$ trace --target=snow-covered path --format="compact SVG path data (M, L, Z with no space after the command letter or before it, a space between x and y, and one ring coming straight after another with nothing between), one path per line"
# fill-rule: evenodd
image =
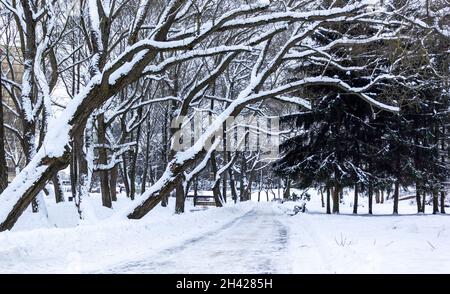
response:
M351 201L342 202L341 215L328 215L323 213L319 197L314 197L307 205L308 213L301 213L291 216L296 202L275 203L259 203L251 201L236 204L228 203L222 208L211 208L201 211L195 210L189 205L185 214L177 215L173 214L174 207L158 207L146 218L133 221L125 219L106 218L94 224L82 224L72 227L54 227L32 228L0 233L0 273L252 273L421 273L450 273L450 215L427 215L414 213L415 205L401 201L400 210L405 215L391 216L392 203L378 204L373 208L377 215L369 216L364 214L366 204L362 201L359 216L351 215ZM57 204L58 211L68 211L70 203ZM35 215L29 212L30 219L23 219L23 225L30 223Z
M155 253L145 258L117 265L98 272L107 273L286 273L291 272L287 257L288 231L280 220L281 212L271 207L266 206L256 208L224 225L217 231L191 239L179 245Z

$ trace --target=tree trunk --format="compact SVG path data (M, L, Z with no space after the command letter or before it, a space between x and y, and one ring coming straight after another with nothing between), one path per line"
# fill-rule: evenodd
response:
M439 191L435 188L432 193L433 199L433 214L435 214L439 213Z
M168 130L168 125L169 113L168 108L166 108L164 114L164 119L161 132L162 132L162 152L161 154L162 158L162 162L164 162L164 167L168 166L167 165L168 160L167 156L168 152L168 135L169 137ZM167 207L168 205L169 198L167 197L170 195L166 194L168 195L163 195L161 202L161 206L163 207Z
M105 170L99 170L100 182L102 201L102 205L109 208L112 208L112 205L110 182L108 170L104 169ZM98 141L99 145L107 145L106 134L106 127L104 117L104 113L102 113L97 116L97 129ZM107 149L101 146L98 151L98 163L101 165L106 165L108 160Z
M55 199L56 203L64 202L64 197L62 188L59 176L57 173L52 177L52 179L54 187Z
M194 188L193 202L194 206L196 206L198 195L198 180L197 175L194 180L193 190Z
M92 146L92 130L91 119L89 119L89 122L83 130L83 133L77 138L76 143L76 148L78 163L78 173L76 187L76 194L74 199L80 219L84 219L83 206L84 208L83 202L85 198L89 197L90 181L90 176L88 158L87 154ZM86 154L82 151L86 149Z
M421 208L422 208L421 212L424 213L425 213L426 201L426 194L424 191L422 194L422 199Z
M381 190L381 196L380 203L383 204L384 202L384 190Z
M229 182L232 198L232 199L236 204L237 200L237 193L234 178L234 173L231 167L228 171L229 175Z
M416 200L417 212L420 213L422 209L421 204L420 187L418 183L416 181Z
M117 165L113 167L110 172L110 185L109 183L111 194L111 200L113 201L117 201L117 183L118 171L118 167Z
M393 206L393 214L398 214L398 210L399 196L399 189L400 187L399 180L397 179L394 186L395 186L394 189Z
M245 197L246 201L247 201L251 200L252 190L253 183L254 177L254 170L251 170L249 173L248 178L248 182L247 184Z
M146 188L146 184L148 176L149 163L150 151L150 140L151 136L150 135L150 131L149 131L151 127L149 118L148 120L147 118L147 130L145 152L145 159L144 163L143 172L141 179L141 194L145 193ZM150 170L150 175L151 173L151 168Z
M48 181L52 178L55 173L62 169L66 168L70 160L70 156L69 152L65 152L62 157L56 158L46 158L41 162L45 169L42 173L38 180L31 185L29 185L23 193L19 200L15 203L14 208L8 214L4 221L0 225L0 231L11 230L14 225L19 217L25 210L29 205L32 199L34 199L37 195L44 187Z
M222 136L223 140L222 144L223 148L223 164L226 165L230 159L228 155L229 155L229 152L227 152L226 130L226 123L223 123L223 131ZM222 179L222 198L225 203L227 202L227 172L225 172L221 174Z
M286 181L286 187L284 191L283 196L284 200L285 200L289 199L290 193L291 195L290 190L291 182L289 178L290 177L287 177L285 183Z
M334 188L333 191L333 211L332 209L333 214L339 214L339 210L340 194L340 189L339 184L336 183Z
M31 122L24 118L22 121L23 121L24 135L24 150L27 166L30 162L35 152L35 132L36 126L35 122ZM39 209L39 204L36 198L33 198L31 202L32 207L32 211L33 213L37 213Z
M216 205L216 207L222 207L223 205L221 198L220 191L220 181L216 180L217 174L217 164L216 160L215 151L212 151L210 159L211 169L214 185L212 188L214 200Z
M353 214L357 214L358 212L358 184L356 183L354 187L354 199L353 210Z
M331 214L331 203L330 205L331 199L330 200L331 196L330 188L327 184L326 189L326 195L327 193L326 202L326 212L327 214Z
M373 212L373 186L371 182L369 183L368 192L368 214L370 214L370 216Z
M1 76L2 76L2 65L0 62L0 194L1 194L8 184L8 171L6 159L6 155L4 142L6 141L4 130L4 126L3 103L3 92Z
M130 197L130 189L128 173L128 167L127 169L128 163L127 156L127 152L125 152L122 156L122 164L119 166L122 168L120 168L122 179L123 185L124 183L125 190L127 197Z
M325 204L323 192L323 188L321 188L319 189L321 196L321 207L324 208L325 206Z
M178 184L177 185L175 194L176 194L175 213L178 214L184 213L185 209L185 193L184 189L183 180L180 180Z
M445 214L445 191L443 190L441 191L440 204L440 213Z
M246 196L245 193L246 192L245 185L245 172L247 168L246 166L246 162L244 154L242 152L241 157L241 166L239 175L240 193L240 200L241 202L245 201Z
M76 195L76 184L78 180L78 159L77 157L78 155L75 148L76 148L76 143L75 145L72 141L71 146L72 153L71 151L70 153L70 171L71 189L72 199L75 199Z
M139 151L139 143L141 135L141 128L140 124L137 128L136 133L136 144L132 152L131 151L131 156L130 177L130 197L133 201L135 199L136 191L136 171L137 159ZM141 119L142 115L141 113L138 118Z

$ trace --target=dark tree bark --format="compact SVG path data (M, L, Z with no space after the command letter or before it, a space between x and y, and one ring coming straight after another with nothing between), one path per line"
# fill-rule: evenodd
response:
M125 152L122 156L122 163L120 166L121 175L123 184L124 184L125 190L127 197L130 197L130 188L128 176L128 159L127 152Z
M71 150L73 150L70 154L70 171L71 189L72 199L74 199L76 195L76 184L78 180L78 163L77 154L75 151L75 145L72 141L71 146Z
M420 187L418 183L416 181L416 198L417 212L420 213L422 211L421 202Z
M426 201L426 194L424 191L422 194L421 210L422 213L425 213Z
M433 214L435 214L439 213L439 193L438 189L434 188L433 191L432 195L433 199L432 204L433 202Z
M223 149L223 157L224 165L226 165L227 164L229 159L228 156L227 148L226 131L226 123L224 123L223 126L223 132L222 137L223 143L222 141ZM227 202L227 172L224 172L222 175L222 198L225 203Z
M286 187L284 191L283 196L284 200L290 199L289 198L291 194L290 191L291 181L289 177L288 177L285 179Z
M197 202L198 196L198 180L197 175L194 180L193 189L194 189L194 193L193 198L194 205L195 207Z
M242 152L241 157L241 163L239 175L240 193L239 197L241 202L246 201L246 196L245 177L245 173L247 169L246 160L245 161L245 156Z
M168 140L168 126L169 112L167 108L165 110L164 117L164 121L162 127L162 132L163 136L162 141L162 152L161 157L162 155L162 160L164 163L164 167L166 167L168 161L167 160ZM163 196L161 202L161 206L166 207L167 207L169 199L167 194L166 196Z
M6 138L5 139L4 126L3 103L3 92L1 76L2 76L2 63L0 63L0 194L1 194L8 184L8 175L7 171L8 171L6 159L6 155L4 143Z
M136 175L137 161L139 150L139 143L141 135L141 125L138 125L136 132L136 136L135 140L136 144L135 146L130 153L131 160L130 165L130 170L129 174L130 182L130 197L133 201L135 199L136 191ZM140 110L139 117L139 121L142 117L142 114ZM132 136L132 141L134 141L134 139Z
M325 206L325 202L323 192L323 188L321 188L319 189L321 196L321 207L324 208Z
M216 207L221 207L223 206L220 193L220 181L216 181L217 173L217 164L216 159L215 152L214 150L211 154L210 161L211 171L213 179L214 185L212 188L214 200L216 205Z
M111 200L113 201L117 201L117 186L118 170L118 166L116 165L111 169L110 174L110 185L109 183L111 194Z
M399 194L400 184L398 178L395 182L394 187L393 204L393 214L398 214L398 208L399 198Z
M327 184L326 189L326 212L327 214L331 214L331 198L330 200L331 196L330 188Z
M64 202L64 197L62 188L61 184L60 179L57 173L52 177L52 179L54 187L55 199L56 203Z
M229 182L232 198L235 204L237 201L237 197L238 197L236 189L234 177L234 173L232 168L231 167L228 171L229 177Z
M373 212L373 185L370 179L369 183L368 192L368 214L370 214L370 216Z
M0 224L0 231L11 230L14 225L16 221L23 212L27 208L34 197L43 189L46 184L53 176L57 172L67 167L70 157L70 152L65 152L62 157L56 158L45 158L43 161L47 163L46 168L43 172L39 180L34 183L34 185L30 186L27 190L19 200L14 206L14 208L8 215L4 222Z
M375 190L375 200L376 204L379 204L380 202L380 190L376 189L378 190Z
M353 210L353 214L357 214L358 212L358 183L356 183L354 187L354 197Z
M177 185L175 194L176 194L175 212L176 214L180 214L185 212L185 193L183 184L183 180L180 180Z
M150 127L151 127L149 118L148 120L147 118L147 128L145 152L145 158L143 170L141 186L141 194L145 193L148 174L149 165L150 149L150 140L151 136L150 135ZM150 167L150 174L152 172Z
M333 190L333 211L332 209L333 214L339 214L339 210L340 196L340 186L337 182Z
M104 169L105 170L99 170L100 181L102 201L102 205L109 208L112 208L112 201L109 175L108 170ZM106 134L106 127L104 117L104 113L102 113L97 116L97 126L98 143L101 145L107 145ZM107 148L101 146L98 151L98 163L101 165L106 165L108 160Z

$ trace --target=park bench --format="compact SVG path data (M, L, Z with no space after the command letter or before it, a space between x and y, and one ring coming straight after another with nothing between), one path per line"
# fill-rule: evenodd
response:
M194 194L188 193L187 198L193 198L194 200L194 206L216 206L215 201L213 196L207 195L197 195L195 198Z

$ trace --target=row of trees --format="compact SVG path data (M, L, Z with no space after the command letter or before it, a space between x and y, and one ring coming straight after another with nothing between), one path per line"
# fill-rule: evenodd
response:
M423 20L423 24L411 27L411 32L400 42L396 40L381 40L375 44L333 52L337 58L344 60L347 66L354 66L357 70L350 72L345 68L331 65L324 71L328 75L335 75L356 86L364 86L368 75L377 70L395 72L402 80L388 80L371 90L379 97L395 99L400 108L398 113L381 112L358 99L354 94L338 91L332 87L310 87L301 94L314 97L314 108L285 118L286 124L294 124L300 133L283 143L284 155L275 165L277 173L292 179L298 179L301 187L315 186L327 193L327 213L339 213L340 192L346 187L354 190L353 213L358 212L358 195L364 192L368 197L368 213L372 214L373 196L386 192L393 194L393 213L397 215L400 188L415 187L418 212L424 212L428 194L433 207L433 213L445 212L445 198L450 176L449 155L450 98L449 91L450 40L443 30L423 31L426 22L447 28L450 22L448 2L431 1L425 6L407 6L401 1L393 1L389 10L401 9L407 13ZM327 33L317 37L317 42L329 42L346 32L371 31L369 26L355 27L332 25ZM319 61L300 67L297 71L323 71ZM416 23L405 17L407 22ZM329 198L334 199L331 207Z
M275 115L297 112L297 106L336 120L335 113L347 113L339 101L346 98L350 108L359 107L393 120L402 118L404 101L387 93L393 89L406 88L415 93L414 83L421 83L423 77L414 75L414 65L406 66L417 48L415 38L431 39L436 33L445 40L448 13L444 1L441 10L422 3L420 9L407 10L410 1L306 1L264 1L210 0L187 1L113 0L78 0L73 2L52 0L0 0L1 42L4 46L2 84L8 98L2 99L3 113L9 118L1 123L5 131L3 156L20 171L0 196L0 230L10 229L30 203L36 212L45 204L41 197L50 183L54 186L56 201L63 201L59 171L70 167L71 189L81 218L90 218L85 199L94 185L99 184L103 206L112 207L116 197L116 186L122 182L129 197L141 196L127 211L128 218L140 218L161 202L164 206L173 190L176 196L176 212L183 212L186 193L207 178L219 207L230 193L233 199L248 199L255 181L261 189L275 185L263 149L244 152L228 149L226 121L243 114L270 119ZM180 150L176 148L181 122L188 125L198 113L207 114L192 145ZM246 127L245 137L264 130L250 121ZM434 21L426 21L418 12L430 8ZM426 51L435 64L440 64L432 52ZM438 73L438 69L422 70L429 75ZM250 140L244 138L243 147L250 147ZM423 41L424 51L431 48ZM23 70L18 75L17 66Z

